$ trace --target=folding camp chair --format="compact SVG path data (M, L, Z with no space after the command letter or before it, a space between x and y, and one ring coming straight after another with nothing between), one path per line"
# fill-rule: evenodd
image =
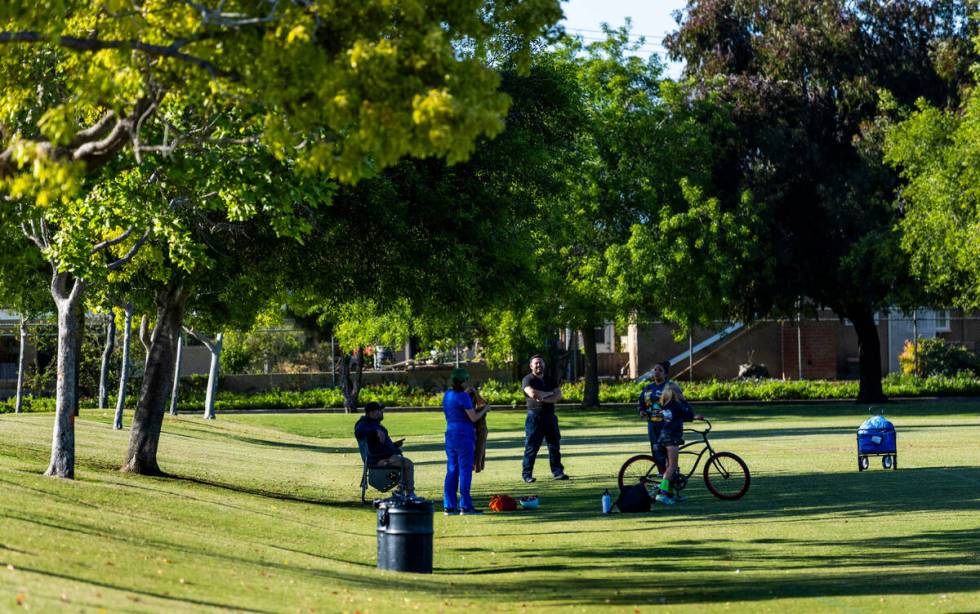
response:
M402 468L398 466L387 466L369 465L368 460L368 449L367 442L363 440L358 440L358 447L363 463L363 468L361 482L361 497L362 503L366 503L366 493L368 486L383 493L388 491L399 485L402 480Z

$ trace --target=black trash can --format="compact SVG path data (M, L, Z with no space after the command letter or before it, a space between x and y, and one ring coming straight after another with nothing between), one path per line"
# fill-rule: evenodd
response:
M377 533L378 541L378 551L377 568L386 570L419 573L432 573L433 549L433 504L428 501L411 501L400 498L391 498L377 503L378 519Z

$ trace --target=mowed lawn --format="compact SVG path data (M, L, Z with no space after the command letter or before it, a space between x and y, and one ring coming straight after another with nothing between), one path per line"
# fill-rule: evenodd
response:
M741 454L752 470L752 487L744 499L730 503L712 498L700 480L692 480L686 503L641 514L600 515L600 496L605 487L615 492L615 475L624 459L648 449L644 426L629 409L588 412L566 408L560 412L568 483L548 480L546 453L539 457L537 484L520 482L523 413L511 411L491 413L487 471L474 477L474 495L483 507L492 493L540 496L540 510L473 517L435 517L435 573L429 576L376 571L376 512L359 503L360 460L350 432L357 415L221 415L212 423L193 417L166 418L160 462L173 478L147 478L118 473L129 431L113 432L109 413L87 412L77 426L77 481L43 478L49 452L52 415L0 415L0 611L171 611L328 612L469 611L754 612L964 612L980 610L980 402L927 402L887 405L886 414L898 427L899 471L885 471L875 458L869 472L856 471L855 433L868 408L844 404L764 405L698 408L714 420L715 447ZM440 502L444 464L441 414L391 414L384 421L395 437L407 437L406 453L417 462L419 492Z

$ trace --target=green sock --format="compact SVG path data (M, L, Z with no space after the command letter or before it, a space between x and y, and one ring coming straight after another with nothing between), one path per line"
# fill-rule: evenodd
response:
M670 480L666 478L664 478L661 482L659 487L661 491L665 492L669 492L670 488Z

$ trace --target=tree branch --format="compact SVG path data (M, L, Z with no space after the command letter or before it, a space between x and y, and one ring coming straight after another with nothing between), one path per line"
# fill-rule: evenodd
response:
M50 246L51 243L47 227L47 223L44 217L40 217L38 226L40 231L40 237L42 241L46 246Z
M200 13L202 21L205 25L234 28L271 22L278 18L277 11L280 0L266 0L270 6L270 12L264 17L254 17L238 13L227 13L222 11L220 6L213 10L203 4L189 0L184 0L186 4Z
M123 257L107 265L107 271L113 271L123 266L132 259L147 240L150 235L150 229L148 228L143 235L130 249Z
M83 38L68 36L53 37L36 31L22 31L18 32L0 32L0 44L19 43L39 43L46 42L77 51L97 51L107 49L134 49L155 57L167 57L191 64L207 71L213 79L220 77L236 80L240 77L235 72L222 69L207 60L193 56L180 50L188 41L183 40L175 42L167 46L158 45L147 43L137 40L101 40L97 38Z
M106 130L110 123L116 116L114 111L110 110L93 125L85 129L78 131L73 138L70 147L77 147L91 139L100 136Z
M132 134L140 120L156 110L161 92L157 91L136 102L134 109L129 116L118 119L108 134L98 140L85 140L102 136L115 115L110 113L102 117L92 126L77 133L71 144L67 146L57 146L46 140L33 141L38 157L45 157L55 161L67 159L84 162L89 169L100 166L107 161L128 142L132 142ZM8 148L0 153L0 178L8 177L17 172L18 168L14 158L16 144L11 144Z
M183 330L190 335L197 339L203 344L207 347L207 349L213 353L216 341L207 337L207 336L194 330L194 329L183 326Z
M98 157L113 153L121 147L130 137L136 121L143 116L146 110L153 110L156 106L156 101L146 103L144 111L139 103L134 111L135 119L131 117L117 121L109 134L99 141L89 141L79 145L71 154L72 160L82 160L88 157ZM141 103L148 99L142 99Z
M144 346L147 356L149 356L151 344L151 336L149 326L149 318L145 313L141 318L138 335L142 345Z
M28 230L27 225L22 221L20 225L24 235L42 250L45 250L48 246L42 241L40 236L36 232L33 220L30 220L30 230Z
M190 151L199 151L203 146L222 145L252 145L260 143L259 137L253 136L234 139L227 138L209 139L205 138L199 139L196 138L192 139L182 136L178 136L167 142L157 145L139 145L139 151L143 153L158 153L164 156L168 156L179 146L183 145L185 149L192 146L195 147Z
M94 246L90 251L90 256L94 255L100 251L117 244L125 240L132 232L133 228L132 226L115 238L106 240Z

